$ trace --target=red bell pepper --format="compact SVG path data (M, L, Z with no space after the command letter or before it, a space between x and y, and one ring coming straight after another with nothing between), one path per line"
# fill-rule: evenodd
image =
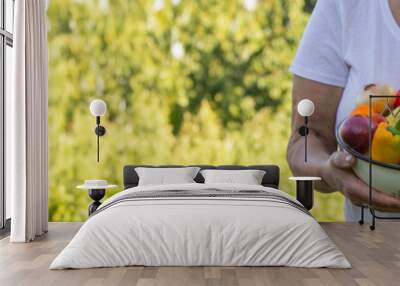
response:
M396 97L394 104L394 108L395 108L399 106L400 106L400 89L398 92L397 90Z

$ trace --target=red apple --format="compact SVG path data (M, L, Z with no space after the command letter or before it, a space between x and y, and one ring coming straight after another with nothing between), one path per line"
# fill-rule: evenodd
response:
M365 116L356 115L349 118L345 121L341 129L340 133L343 141L353 149L362 154L368 153L369 147L369 118ZM373 119L372 124L372 133L374 132L377 126L377 124Z
M374 122L373 126L375 123L375 127L379 125L379 123L383 122L387 122L386 118L382 115L379 113L373 113L372 118L373 124Z

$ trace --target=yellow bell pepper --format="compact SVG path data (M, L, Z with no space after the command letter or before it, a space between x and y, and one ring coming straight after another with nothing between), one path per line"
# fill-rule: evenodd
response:
M381 122L378 126L374 134L372 142L372 159L378 161L394 164L400 164L400 130L397 129L397 127L390 126L385 122Z

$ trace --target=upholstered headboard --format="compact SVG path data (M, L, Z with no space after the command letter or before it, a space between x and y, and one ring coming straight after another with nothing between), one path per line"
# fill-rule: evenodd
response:
M280 170L278 166L274 165L252 165L248 166L232 165L210 166L212 165L189 165L199 167L202 169L210 169L233 170L241 170L252 169L263 170L267 173L263 176L262 185L267 187L278 188L279 186ZM179 167L186 167L181 165L162 165L158 166L150 165L128 165L123 168L124 189L132 188L138 186L139 178L135 170L136 167L160 167L164 168ZM200 173L194 179L198 183L204 183L204 179Z

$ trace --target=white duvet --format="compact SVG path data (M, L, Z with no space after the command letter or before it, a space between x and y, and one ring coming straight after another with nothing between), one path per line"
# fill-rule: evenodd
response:
M341 252L330 239L314 218L290 205L254 198L228 198L158 198L135 201L125 201L111 206L88 219L68 245L51 264L50 269L108 267L135 265L158 266L278 266L350 268L350 264ZM174 185L136 187L117 194L105 202L101 207L110 201L130 192L174 190L202 190L206 187L227 190L264 190L292 198L278 190L260 186L221 184L182 184Z

